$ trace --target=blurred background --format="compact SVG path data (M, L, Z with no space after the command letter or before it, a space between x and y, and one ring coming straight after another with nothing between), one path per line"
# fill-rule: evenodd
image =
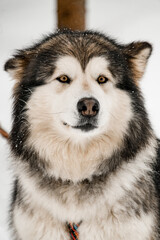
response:
M14 83L3 69L5 61L13 54L15 49L20 49L28 46L40 39L44 35L54 31L58 27L69 26L74 29L91 29L100 31L116 39L123 44L137 40L148 41L153 44L153 52L148 64L147 70L141 82L141 87L145 98L145 102L153 128L158 137L160 137L160 109L159 105L160 101L160 0L26 0L0 0L0 89L0 124L8 133L11 128L11 122L12 88ZM7 214L12 181L10 163L9 149L7 139L0 136L0 240L10 240L7 228Z

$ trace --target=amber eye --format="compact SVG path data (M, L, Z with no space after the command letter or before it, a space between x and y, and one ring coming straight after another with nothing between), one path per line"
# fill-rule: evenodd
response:
M97 82L100 84L106 83L108 80L109 79L104 76L102 75L97 78Z
M56 79L61 82L64 83L70 83L70 81L71 81L69 77L65 75L63 75L57 78Z

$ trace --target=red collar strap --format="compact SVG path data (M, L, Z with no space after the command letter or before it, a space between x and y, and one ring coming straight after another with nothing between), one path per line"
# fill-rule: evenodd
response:
M80 226L81 222L78 224L72 223L68 223L67 221L67 228L70 235L71 240L79 240L79 236L78 227Z

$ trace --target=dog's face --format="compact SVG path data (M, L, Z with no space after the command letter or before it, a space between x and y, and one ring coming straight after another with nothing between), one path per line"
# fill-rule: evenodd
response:
M42 126L50 126L49 128L50 134L55 131L57 135L61 134L63 138L70 139L70 141L78 142L98 135L105 134L112 130L113 123L120 122L118 130L123 131L126 126L126 122L131 118L130 99L125 92L123 93L118 89L116 87L116 80L112 75L108 68L109 62L103 57L96 56L90 59L83 70L80 63L74 56L61 56L56 60L54 73L46 80L46 84L36 89L28 102L28 115L30 119L29 121L32 125L32 132L34 128L40 133Z
M130 121L135 117L138 108L140 109L141 98L138 86L138 81L143 75L148 58L151 53L151 45L145 42L139 42L126 45L120 45L100 34L89 32L67 32L58 33L48 37L38 44L30 48L21 51L6 63L5 70L9 71L17 81L14 91L15 102L14 105L14 122L12 134L33 146L41 152L47 152L50 145L50 153L56 142L62 148L67 143L72 143L80 146L90 142L100 144L106 146L108 142L109 146L108 149L113 149L117 147L123 139L129 126Z

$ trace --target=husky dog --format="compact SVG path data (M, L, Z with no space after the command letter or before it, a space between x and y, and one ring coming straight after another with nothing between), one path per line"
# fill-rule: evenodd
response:
M67 240L71 239L90 240L160 240L159 195L159 164L158 159L160 155L159 143L150 125L139 86L139 82L143 75L147 62L153 48L148 42L136 42L126 45L119 44L115 41L99 33L90 31L78 32L64 30L52 34L33 46L17 52L12 59L8 60L5 65L5 70L9 72L16 81L14 89L13 124L10 136L11 151L13 156L13 166L15 174L15 180L10 215L10 224L14 240ZM77 233L69 235L68 223L79 224Z

